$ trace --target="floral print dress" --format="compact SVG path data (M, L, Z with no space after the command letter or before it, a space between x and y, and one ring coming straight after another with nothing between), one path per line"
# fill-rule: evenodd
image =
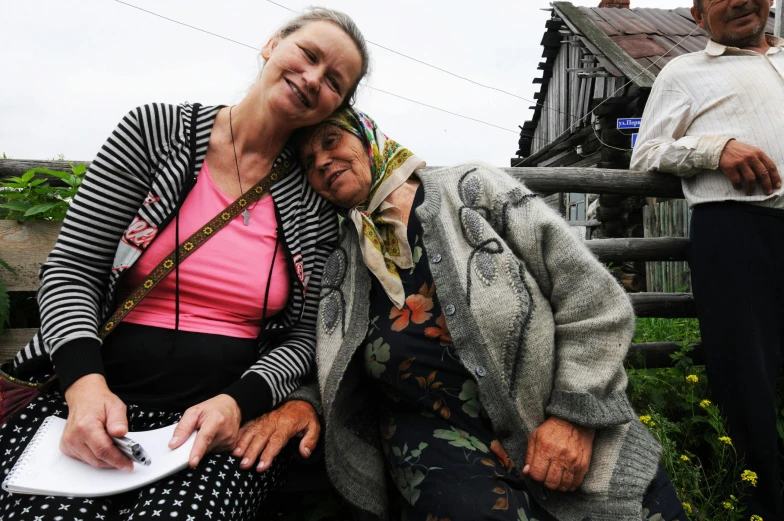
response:
M381 434L388 469L401 498L403 519L412 521L505 520L531 520L548 521L553 519L536 504L493 435L492 427L482 408L475 380L460 362L452 342L438 298L423 245L421 224L412 210L407 230L415 261L413 269L399 271L406 295L405 306L399 310L392 304L378 281L373 277L369 331L364 345L364 364L367 374L377 382L381 392ZM424 192L420 186L415 199L414 208L422 203Z

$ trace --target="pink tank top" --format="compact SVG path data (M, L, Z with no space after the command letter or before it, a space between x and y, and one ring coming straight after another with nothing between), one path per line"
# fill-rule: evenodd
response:
M241 214L180 264L179 330L255 339L260 332L266 288L277 237L277 224L273 199L267 195L249 210L251 215L249 226L245 226ZM224 194L215 184L205 161L195 186L187 197L179 212L180 227L178 236L182 242L235 200ZM125 319L126 322L170 329L175 328L175 272L173 271L154 288ZM130 269L122 288L124 294L130 294L175 246L175 219L173 219ZM289 277L285 252L281 239L275 258L267 305L267 317L273 316L285 308L289 294Z

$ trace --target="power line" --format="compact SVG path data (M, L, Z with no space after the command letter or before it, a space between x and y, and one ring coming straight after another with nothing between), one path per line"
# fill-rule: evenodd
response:
M515 130L509 129L490 123L467 116L456 113L417 101L392 93L364 84L363 86L398 98L434 109L440 111L463 118L488 125L503 130L514 133L516 135L520 133Z
M361 86L426 107L453 115L458 117L476 122L512 133L519 134L516 130L506 128L481 120L453 112L386 91L371 86L366 83L360 83ZM218 34L179 21L159 14L139 7L121 0L114 0L117 2L174 23L223 39L233 43L259 51L257 47L234 40ZM269 0L267 0L276 5L281 5ZM287 9L285 6L280 6Z
M528 99L508 91L488 85L486 85L443 68L429 63L385 46L367 39L366 42L370 44L403 57L439 71L483 88L499 92L507 95L536 105L546 110L554 111L559 113L568 115L566 112L556 109L545 107L545 105L536 101ZM294 13L299 13L296 10L272 0L266 0L270 3Z
M259 51L259 49L254 46L243 43L229 38L179 21L142 8L132 4L119 0L114 0L117 2L122 4L139 10L166 20L216 37L226 40L233 43Z

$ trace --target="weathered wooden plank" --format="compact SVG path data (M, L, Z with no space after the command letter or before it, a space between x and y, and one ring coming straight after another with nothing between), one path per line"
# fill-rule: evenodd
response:
M532 167L524 168L501 168L523 182L531 189L540 193L553 193L578 192L598 194L616 194L681 199L683 198L680 179L672 175L656 173L639 173L626 170L566 167L550 168ZM0 178L17 175L37 165L50 165L47 167L61 170L69 168L67 162L46 162L26 160L0 160ZM426 167L426 169L434 169L443 167Z
M626 77L631 79L638 87L651 88L655 79L655 75L644 68L626 53L608 36L572 3L563 1L555 1L553 6L564 21L574 32L583 35L595 45Z
M680 346L674 342L649 342L651 343L632 344L626 359L628 366L634 368L659 368L672 366L672 360L670 355L680 350ZM704 365L704 354L702 344L698 343L690 354L690 357L696 365Z
M34 328L17 328L15 329L7 329L0 333L0 362L4 361L11 358L31 340L38 330Z
M696 308L693 295L688 293L636 293L629 295L635 314L639 317L672 318L696 318Z
M541 167L513 168L501 168L517 179L525 183L528 188L539 193L561 193L576 192L581 193L635 195L668 198L683 198L680 179L671 175L656 173L641 173L624 170L589 168L557 167L539 168Z
M4 179L16 176L20 176L25 172L33 168L43 168L60 171L70 171L71 167L68 161L25 160L7 159L0 159L0 179ZM65 185L62 181L54 177L43 175L50 178L50 185ZM90 161L71 161L71 163L78 164L84 164L89 167Z
M532 190L543 193L570 192L601 194L614 194L674 198L683 198L680 180L676 177L665 174L653 173L635 173L624 170L561 167L555 168L531 168L521 169L504 168L509 174L523 182Z
M570 221L566 222L571 226L594 227L600 226L601 225L600 221L596 220L587 220L585 221Z
M621 261L642 261L685 260L687 255L689 240L685 238L620 238L618 239L601 239L586 241L588 247L602 262Z
M9 291L34 291L38 289L38 270L52 249L60 229L61 221L29 221L22 223L11 220L0 220L0 257L16 270L16 275L0 269L0 278L7 284Z

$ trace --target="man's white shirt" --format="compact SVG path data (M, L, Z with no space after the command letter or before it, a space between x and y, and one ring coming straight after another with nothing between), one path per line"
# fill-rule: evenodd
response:
M660 171L681 176L685 196L691 206L703 203L734 200L770 207L784 208L784 185L769 196L764 195L758 183L752 196L745 195L745 191L736 190L718 167L723 148L730 139L758 147L774 161L784 177L784 51L784 38L767 37L771 47L766 54L722 45L710 40L705 50L674 58L658 75L645 108L637 143L632 156L631 169L637 171Z

